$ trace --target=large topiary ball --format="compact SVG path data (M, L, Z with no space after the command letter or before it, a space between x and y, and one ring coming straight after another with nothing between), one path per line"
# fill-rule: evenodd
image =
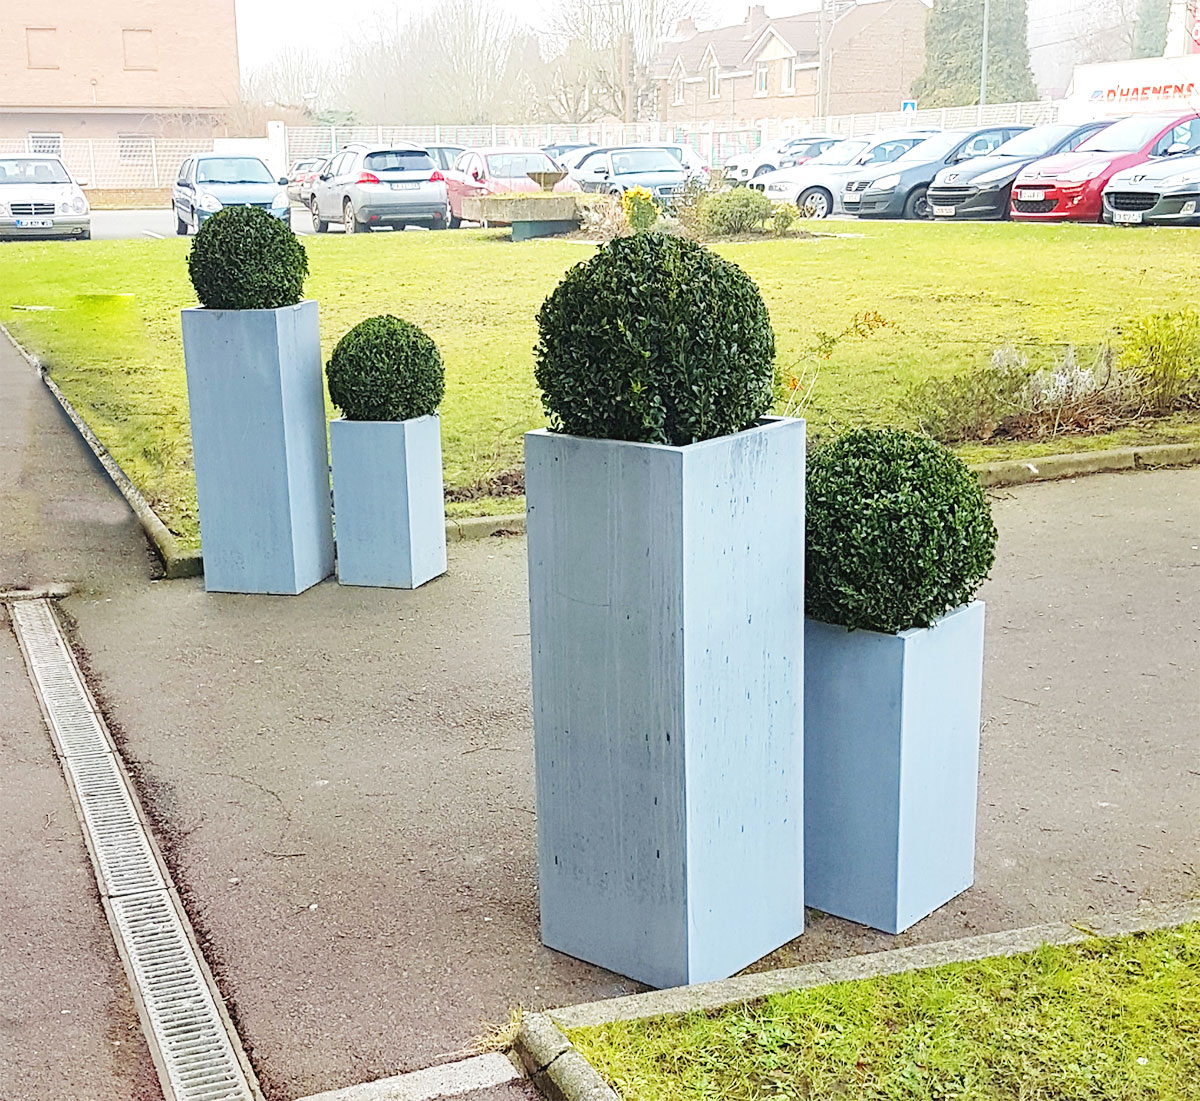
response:
M665 234L644 233L611 241L590 260L570 270L539 311L536 378L553 429L581 436L681 445L739 431L753 425L771 406L775 344L767 309L755 284L741 269L694 242Z
M432 339L417 326L395 316L381 315L360 322L344 335L335 347L326 369L330 398L347 420L378 421L406 420L434 413L444 395L444 367L438 348Z
M994 560L997 536L988 500L974 475L951 451L927 437L901 430L859 429L846 434L809 454L806 481L806 612L814 618L834 624L891 633L928 625L971 599L986 578Z
M272 309L297 304L301 299L309 264L304 247L288 225L259 207L229 206L219 211L204 221L192 243L188 260L189 274L201 305L210 309Z

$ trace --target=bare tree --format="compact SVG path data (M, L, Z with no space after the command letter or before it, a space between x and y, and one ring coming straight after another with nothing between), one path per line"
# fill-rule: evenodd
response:
M292 46L285 48L267 63L247 75L243 83L243 99L249 103L275 108L309 112L328 106L334 94L334 82L330 67L316 51Z

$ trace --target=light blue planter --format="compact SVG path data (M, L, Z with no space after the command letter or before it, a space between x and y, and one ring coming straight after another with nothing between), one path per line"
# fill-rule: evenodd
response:
M525 437L527 512L542 940L551 947L658 987L716 979L732 974L803 932L802 805L802 700L805 425L802 421L773 419L745 432L684 447L659 446L532 432Z
M307 301L272 310L229 311L194 308L182 311L182 326L206 588L210 591L297 594L322 580L333 572L333 544L323 384L317 302Z
M440 419L436 414L399 422L378 422L335 420L330 424L338 578L342 584L413 589L447 570Z
M973 882L984 631L984 603L975 601L947 615L933 627L890 635L807 620L805 638L805 890L807 906L891 933L901 932L971 886Z

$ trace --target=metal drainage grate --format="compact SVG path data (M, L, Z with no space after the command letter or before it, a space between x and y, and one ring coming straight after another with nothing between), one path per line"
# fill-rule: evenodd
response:
M96 712L47 600L27 600L8 604L17 635L77 803L95 872L167 1101L261 1101L261 1093L173 893L101 716Z
M254 1098L192 947L168 895L162 892L139 896L124 896L110 901L113 915L160 1050L175 1097L189 1101L219 1101Z
M44 710L49 720L59 754L64 757L110 753L113 747L93 706L59 630L49 603L45 599L12 602L9 608Z
M103 895L114 896L165 889L168 885L152 849L146 832L139 818L123 775L114 757L109 754L103 756L69 757L65 760L85 822L87 836L98 871L99 886Z

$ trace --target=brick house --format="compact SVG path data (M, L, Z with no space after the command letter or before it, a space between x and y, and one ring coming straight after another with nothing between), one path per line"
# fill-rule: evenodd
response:
M658 117L667 123L740 122L768 118L806 117L898 110L925 64L925 27L929 6L926 0L875 0L865 3L835 0L826 15L825 92L819 96L821 20L817 12L769 19L763 5L751 7L743 24L699 31L692 20L681 21L672 37L665 41L651 71L657 87Z
M186 4L162 0L40 0L36 3L5 3L0 10L0 138L22 139L35 148L58 151L64 139L166 136L209 136L241 97L234 0L191 0Z

